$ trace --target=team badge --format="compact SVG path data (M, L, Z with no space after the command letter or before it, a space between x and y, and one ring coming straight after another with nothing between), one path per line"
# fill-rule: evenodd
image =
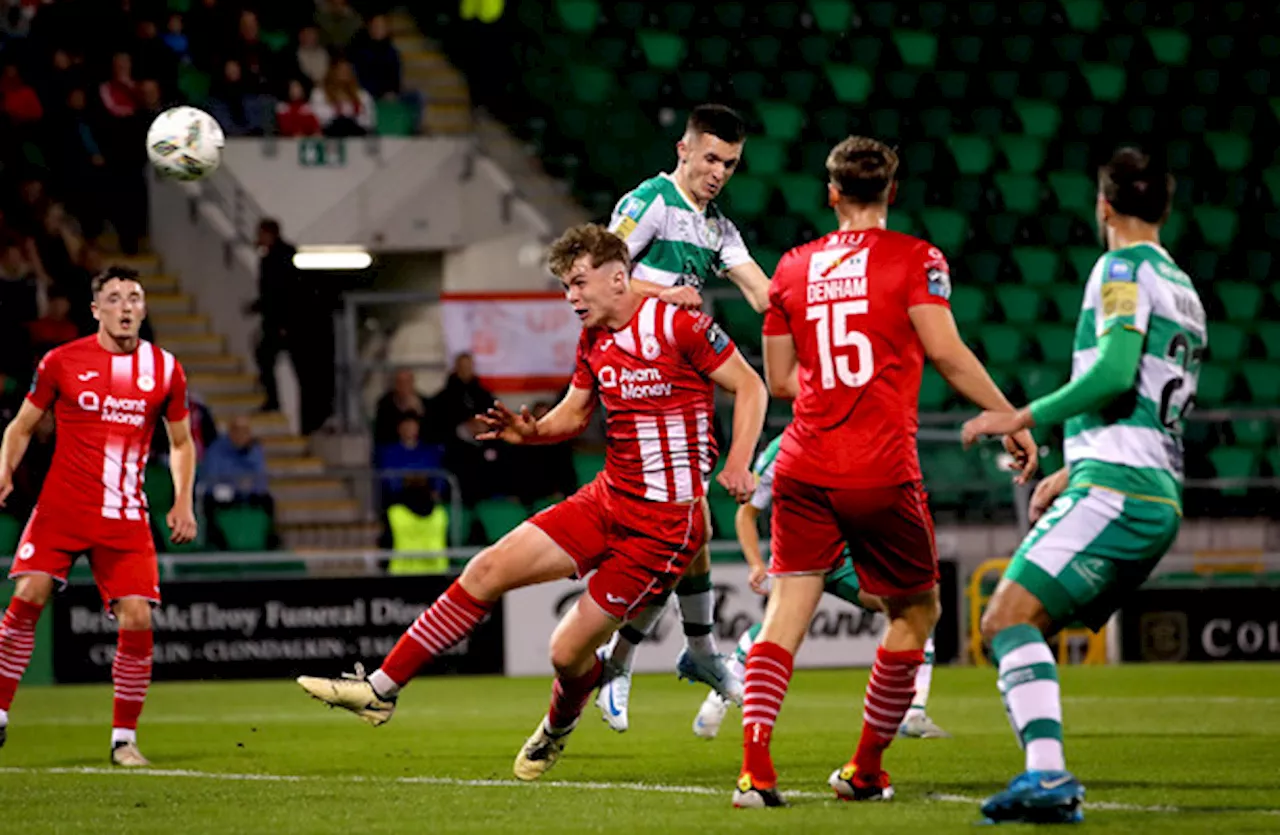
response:
M706 330L706 337L712 348L717 353L721 353L729 346L729 338L717 323L712 322Z
M926 273L928 284L928 290L931 294L944 299L949 299L951 292L951 283L948 271L938 267L931 267Z
M1126 281L1131 279L1132 275L1132 270L1130 264L1122 260L1116 259L1111 261L1108 272L1109 279Z
M623 200L619 208L619 214L638 222L648 205L643 200L635 196L629 196Z
M647 360L651 361L657 358L661 352L660 346L656 338L651 335L647 335L642 338L641 346L642 356Z
M719 220L713 218L706 221L707 243L709 249L718 250L723 238L723 231Z
M139 390L146 392L151 392L155 387L155 381L153 377L146 375L142 375L138 377L136 384Z

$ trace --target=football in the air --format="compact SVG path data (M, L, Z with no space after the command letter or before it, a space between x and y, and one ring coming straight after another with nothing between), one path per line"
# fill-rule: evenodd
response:
M166 178L188 182L202 179L213 173L219 166L225 141L224 132L216 120L206 112L190 106L180 106L166 110L157 116L149 128L146 140L149 159L160 175Z

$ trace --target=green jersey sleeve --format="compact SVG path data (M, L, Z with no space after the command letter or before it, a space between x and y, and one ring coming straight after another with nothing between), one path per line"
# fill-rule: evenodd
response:
M762 451L755 462L754 471L757 476L757 485L748 503L759 511L764 512L770 508L772 500L772 488L776 458L781 444L782 436L779 435Z
M1150 319L1152 286L1140 277L1140 262L1126 253L1108 253L1099 260L1100 279L1095 286L1099 295L1095 300L1095 318L1096 336L1100 338L1118 327L1146 334Z
M664 211L664 202L660 193L655 189L642 186L625 195L615 207L611 217L608 229L626 242L632 262L636 261L655 239L660 231Z

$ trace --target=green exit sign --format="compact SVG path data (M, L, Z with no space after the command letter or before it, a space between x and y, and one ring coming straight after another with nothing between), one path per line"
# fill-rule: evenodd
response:
M343 167L346 163L346 143L340 139L317 138L300 140L298 147L298 157L299 165L303 167Z

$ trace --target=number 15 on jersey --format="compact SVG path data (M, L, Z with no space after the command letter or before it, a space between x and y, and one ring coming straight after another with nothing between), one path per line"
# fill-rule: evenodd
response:
M806 320L816 323L816 337L819 357L822 389L835 389L837 381L845 387L858 388L868 383L872 377L874 360L871 341L864 333L852 327L851 317L868 313L869 304L866 298L841 302L816 304L807 307ZM856 351L856 370L851 356Z

